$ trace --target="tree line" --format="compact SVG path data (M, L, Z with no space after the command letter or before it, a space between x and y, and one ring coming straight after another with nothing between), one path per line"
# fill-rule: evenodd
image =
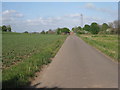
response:
M79 34L118 34L118 21L117 20L113 22L109 22L107 25L107 23L103 23L102 25L97 24L99 23L94 22L89 25L87 24L84 25L84 27L77 26L72 28L72 32ZM39 33L41 34L58 34L58 35L62 34L62 35L66 34L70 34L70 32L71 32L69 28L65 27L63 28L58 28L54 30L50 29L47 31L43 30ZM12 32L11 26L9 25L5 26L7 25L2 25L4 26L0 26L0 30L2 30L4 32ZM25 33L30 33L28 31L24 31L26 32L22 32ZM36 33L37 33L39 32L31 32L35 34Z
M74 33L81 34L91 34L89 33L94 34L118 34L118 21L113 21L115 22L111 22L107 24L108 23L102 23L104 24L100 25L95 22L91 23L90 25L86 24L85 24L83 28L79 26L77 27L73 27L72 30Z
M58 28L54 30L50 29L47 31L43 30L39 33L42 34L56 34L61 35L59 34L65 35L66 34L70 34L70 29L69 29L66 27L62 28ZM25 33L28 33L26 30ZM34 32L32 33L36 33L38 32Z

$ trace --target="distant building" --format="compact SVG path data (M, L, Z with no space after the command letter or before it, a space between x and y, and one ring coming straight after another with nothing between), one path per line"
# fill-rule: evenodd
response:
M52 30L50 30L49 29L48 34L54 34L56 33Z
M113 30L112 28L109 28L105 31L110 34Z

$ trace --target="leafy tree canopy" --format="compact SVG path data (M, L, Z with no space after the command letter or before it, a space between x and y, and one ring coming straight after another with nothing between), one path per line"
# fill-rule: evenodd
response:
M87 31L90 31L90 26L86 24L83 29Z
M104 23L103 22L101 29L103 31L107 30L109 28L108 24Z
M91 30L90 30L92 34L98 34L100 30L100 28L98 24L94 22L93 22L90 27L91 27Z

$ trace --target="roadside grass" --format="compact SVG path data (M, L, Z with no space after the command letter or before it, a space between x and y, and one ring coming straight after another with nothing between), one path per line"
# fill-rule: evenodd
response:
M11 33L3 33L3 60L2 58L3 63L3 67L4 67L2 72L2 76L3 88L12 87L19 87L28 85L30 82L29 78L34 77L35 73L36 72L40 71L41 67L46 64L46 65L51 62L50 58L53 58L63 43L67 36L65 35L49 35L33 34L29 34ZM13 51L14 49L14 53Z
M95 47L104 53L112 58L116 61L119 61L120 58L118 56L118 36L116 35L77 35L80 37L86 42L91 45Z

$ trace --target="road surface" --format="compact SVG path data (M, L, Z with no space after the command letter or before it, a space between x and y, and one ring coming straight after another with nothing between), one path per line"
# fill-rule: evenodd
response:
M118 86L118 64L114 62L94 48L87 44L82 40L78 37L74 35L69 35L59 51L55 57L52 62L44 72L43 70L43 74L39 76L32 82L31 86L38 88L54 88L52 87L61 88L117 88Z

